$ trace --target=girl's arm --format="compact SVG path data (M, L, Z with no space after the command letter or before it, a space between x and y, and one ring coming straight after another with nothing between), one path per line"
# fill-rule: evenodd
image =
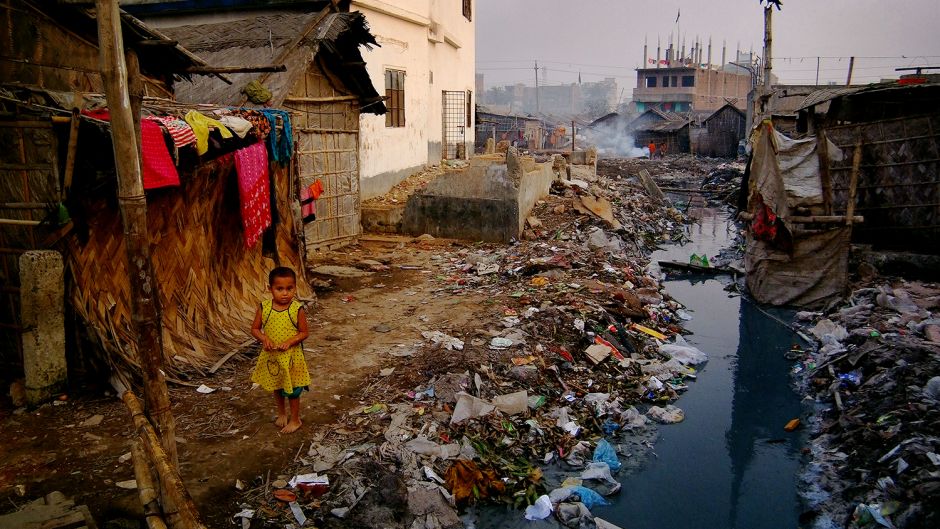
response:
M279 345L280 350L285 350L298 344L305 340L309 335L308 325L304 310L302 307L298 310L297 317L298 321L297 322L298 332L292 337Z
M252 324L251 335L261 342L264 350L272 351L275 350L275 346L271 340L262 332L262 314L260 305L256 312L256 315Z

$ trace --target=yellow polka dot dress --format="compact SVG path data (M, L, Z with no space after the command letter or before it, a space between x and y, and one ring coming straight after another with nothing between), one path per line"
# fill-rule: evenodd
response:
M285 351L270 351L262 350L250 380L260 385L266 391L282 390L290 393L296 388L309 386L311 382L302 347L298 344ZM281 344L298 333L297 320L301 304L294 299L286 310L274 310L272 300L264 300L261 305L263 333L275 344Z

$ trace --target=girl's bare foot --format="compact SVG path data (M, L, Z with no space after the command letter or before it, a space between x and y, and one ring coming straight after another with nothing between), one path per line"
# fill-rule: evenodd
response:
M293 433L301 427L302 423L299 419L295 421L293 419L285 425L280 431L280 433L285 434Z
M279 414L276 419L274 424L278 427L283 428L288 424L288 417L286 413L284 414Z

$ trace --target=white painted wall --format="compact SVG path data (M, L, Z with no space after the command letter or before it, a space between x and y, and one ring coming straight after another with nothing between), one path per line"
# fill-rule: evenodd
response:
M440 163L442 134L442 90L466 91L475 89L475 25L462 15L462 0L398 0L394 2L379 0L352 0L351 10L363 12L380 47L363 53L368 71L377 90L384 96L386 68L405 70L405 128L385 127L385 117L366 114L361 115L360 164L362 199L380 195L411 174L427 165ZM473 153L473 126L466 130L467 152Z

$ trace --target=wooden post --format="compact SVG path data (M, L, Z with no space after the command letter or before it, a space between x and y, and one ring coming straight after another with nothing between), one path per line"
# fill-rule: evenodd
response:
M856 143L854 152L848 192L848 196L846 210L846 225L851 226L853 223L853 218L855 206L856 193L862 154L862 142L860 138Z
M175 433L175 422L171 412L168 392L163 371L161 325L158 307L157 288L153 275L146 218L146 201L142 181L139 148L140 134L135 131L134 120L128 89L128 80L117 0L96 0L96 10L101 75L110 112L112 139L118 185L118 200L123 224L131 291L131 306L133 331L137 340L137 351L143 376L146 410L156 427L169 460L174 467L178 467Z
M821 182L823 203L824 215L832 215L832 190L829 165L828 140L824 129L820 128L817 134L817 152L820 178Z
M573 119L572 124L572 138L571 151L574 152L575 150L575 138L576 134L575 127L575 122Z
M846 82L846 86L850 86L851 85L854 68L855 57L853 55L851 58L850 56L850 61L848 71L847 81Z

